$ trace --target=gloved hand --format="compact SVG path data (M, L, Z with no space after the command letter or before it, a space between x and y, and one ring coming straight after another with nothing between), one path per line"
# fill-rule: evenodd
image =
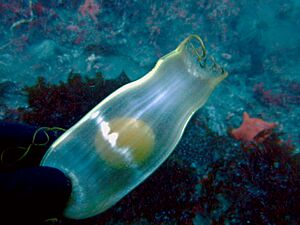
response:
M37 166L43 155L51 144L62 132L55 132L52 130L41 130L37 133L38 127L30 126L23 124L0 122L0 151L1 155L0 174L0 224L7 225L14 224L42 224L45 220L61 216L64 208L70 196L72 188L70 179L63 174L60 170L54 168ZM19 160L22 155L25 150L26 154L25 157ZM42 143L40 146L38 143Z
M30 168L19 169L15 172L1 173L0 178L0 224L6 225L11 224L41 224L45 219L60 217L71 193L72 186L70 181L62 172L57 169L48 167L34 167Z

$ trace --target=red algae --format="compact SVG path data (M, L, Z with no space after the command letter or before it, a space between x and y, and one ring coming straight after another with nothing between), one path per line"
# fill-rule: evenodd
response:
M253 143L250 145L242 145L242 150L225 159L221 159L211 164L209 173L200 180L201 190L199 201L198 212L200 216L211 224L300 224L298 213L300 209L300 180L299 161L295 160L293 155L294 147L287 142L282 141L279 134L274 132L258 143ZM262 131L256 138L263 134Z
M125 84L129 82L129 80L125 74L121 74L119 78L115 80L105 80L99 72L94 78L84 78L80 76L80 74L71 73L68 78L67 82L62 82L58 84L49 84L44 78L40 77L35 85L31 87L26 87L25 90L28 95L29 107L26 109L22 109L20 113L21 119L25 122L29 124L48 127L55 126L66 128L68 128L76 122L103 99L115 90Z

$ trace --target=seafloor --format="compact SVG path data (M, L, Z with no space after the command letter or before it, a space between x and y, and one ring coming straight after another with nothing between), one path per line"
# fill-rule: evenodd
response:
M72 221L62 218L45 222L57 224L277 224L300 224L299 214L300 204L299 148L300 140L299 124L300 108L300 1L296 0L235 1L231 0L141 1L119 0L43 1L39 0L9 1L0 0L0 119L44 126L69 127L102 99L121 85L137 79L149 71L160 57L174 49L186 36L199 33L206 45L208 54L213 56L230 74L214 92L207 102L191 120L181 141L168 161L144 183L106 213L84 221ZM234 138L229 131L241 124L244 112L268 122L277 122L276 129L258 134L258 138L245 142ZM77 102L75 108L67 108L73 100ZM44 119L51 114L51 120Z

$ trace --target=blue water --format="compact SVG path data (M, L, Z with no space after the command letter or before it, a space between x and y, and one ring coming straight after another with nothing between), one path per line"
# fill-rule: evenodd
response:
M242 120L242 113L246 110L252 117L260 117L267 121L278 123L278 129L285 132L285 137L292 140L297 148L300 143L299 123L300 109L300 0L235 1L231 0L213 0L187 1L171 0L167 1L93 0L96 5L95 12L83 11L84 1L43 1L39 0L9 1L0 0L0 83L12 82L13 90L0 90L0 105L7 105L11 108L26 107L26 97L20 91L24 85L33 85L38 76L43 76L50 82L57 83L66 79L71 71L90 76L101 70L107 80L116 78L123 70L131 80L138 79L150 70L159 58L174 49L186 37L191 34L199 34L206 45L208 53L213 56L229 72L229 76L216 90L200 112L206 117L210 129L221 135L227 135L228 127L238 127ZM263 83L264 91L271 93L274 99L279 99L280 103L266 102L255 94L255 87ZM0 118L4 112L0 106Z

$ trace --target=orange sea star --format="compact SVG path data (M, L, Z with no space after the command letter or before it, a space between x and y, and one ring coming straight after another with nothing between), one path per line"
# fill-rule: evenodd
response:
M240 127L232 130L231 133L234 138L238 140L245 141L253 141L257 134L263 131L272 129L278 125L275 123L270 123L258 118L250 118L250 117L247 112L244 112L243 115L243 122Z

